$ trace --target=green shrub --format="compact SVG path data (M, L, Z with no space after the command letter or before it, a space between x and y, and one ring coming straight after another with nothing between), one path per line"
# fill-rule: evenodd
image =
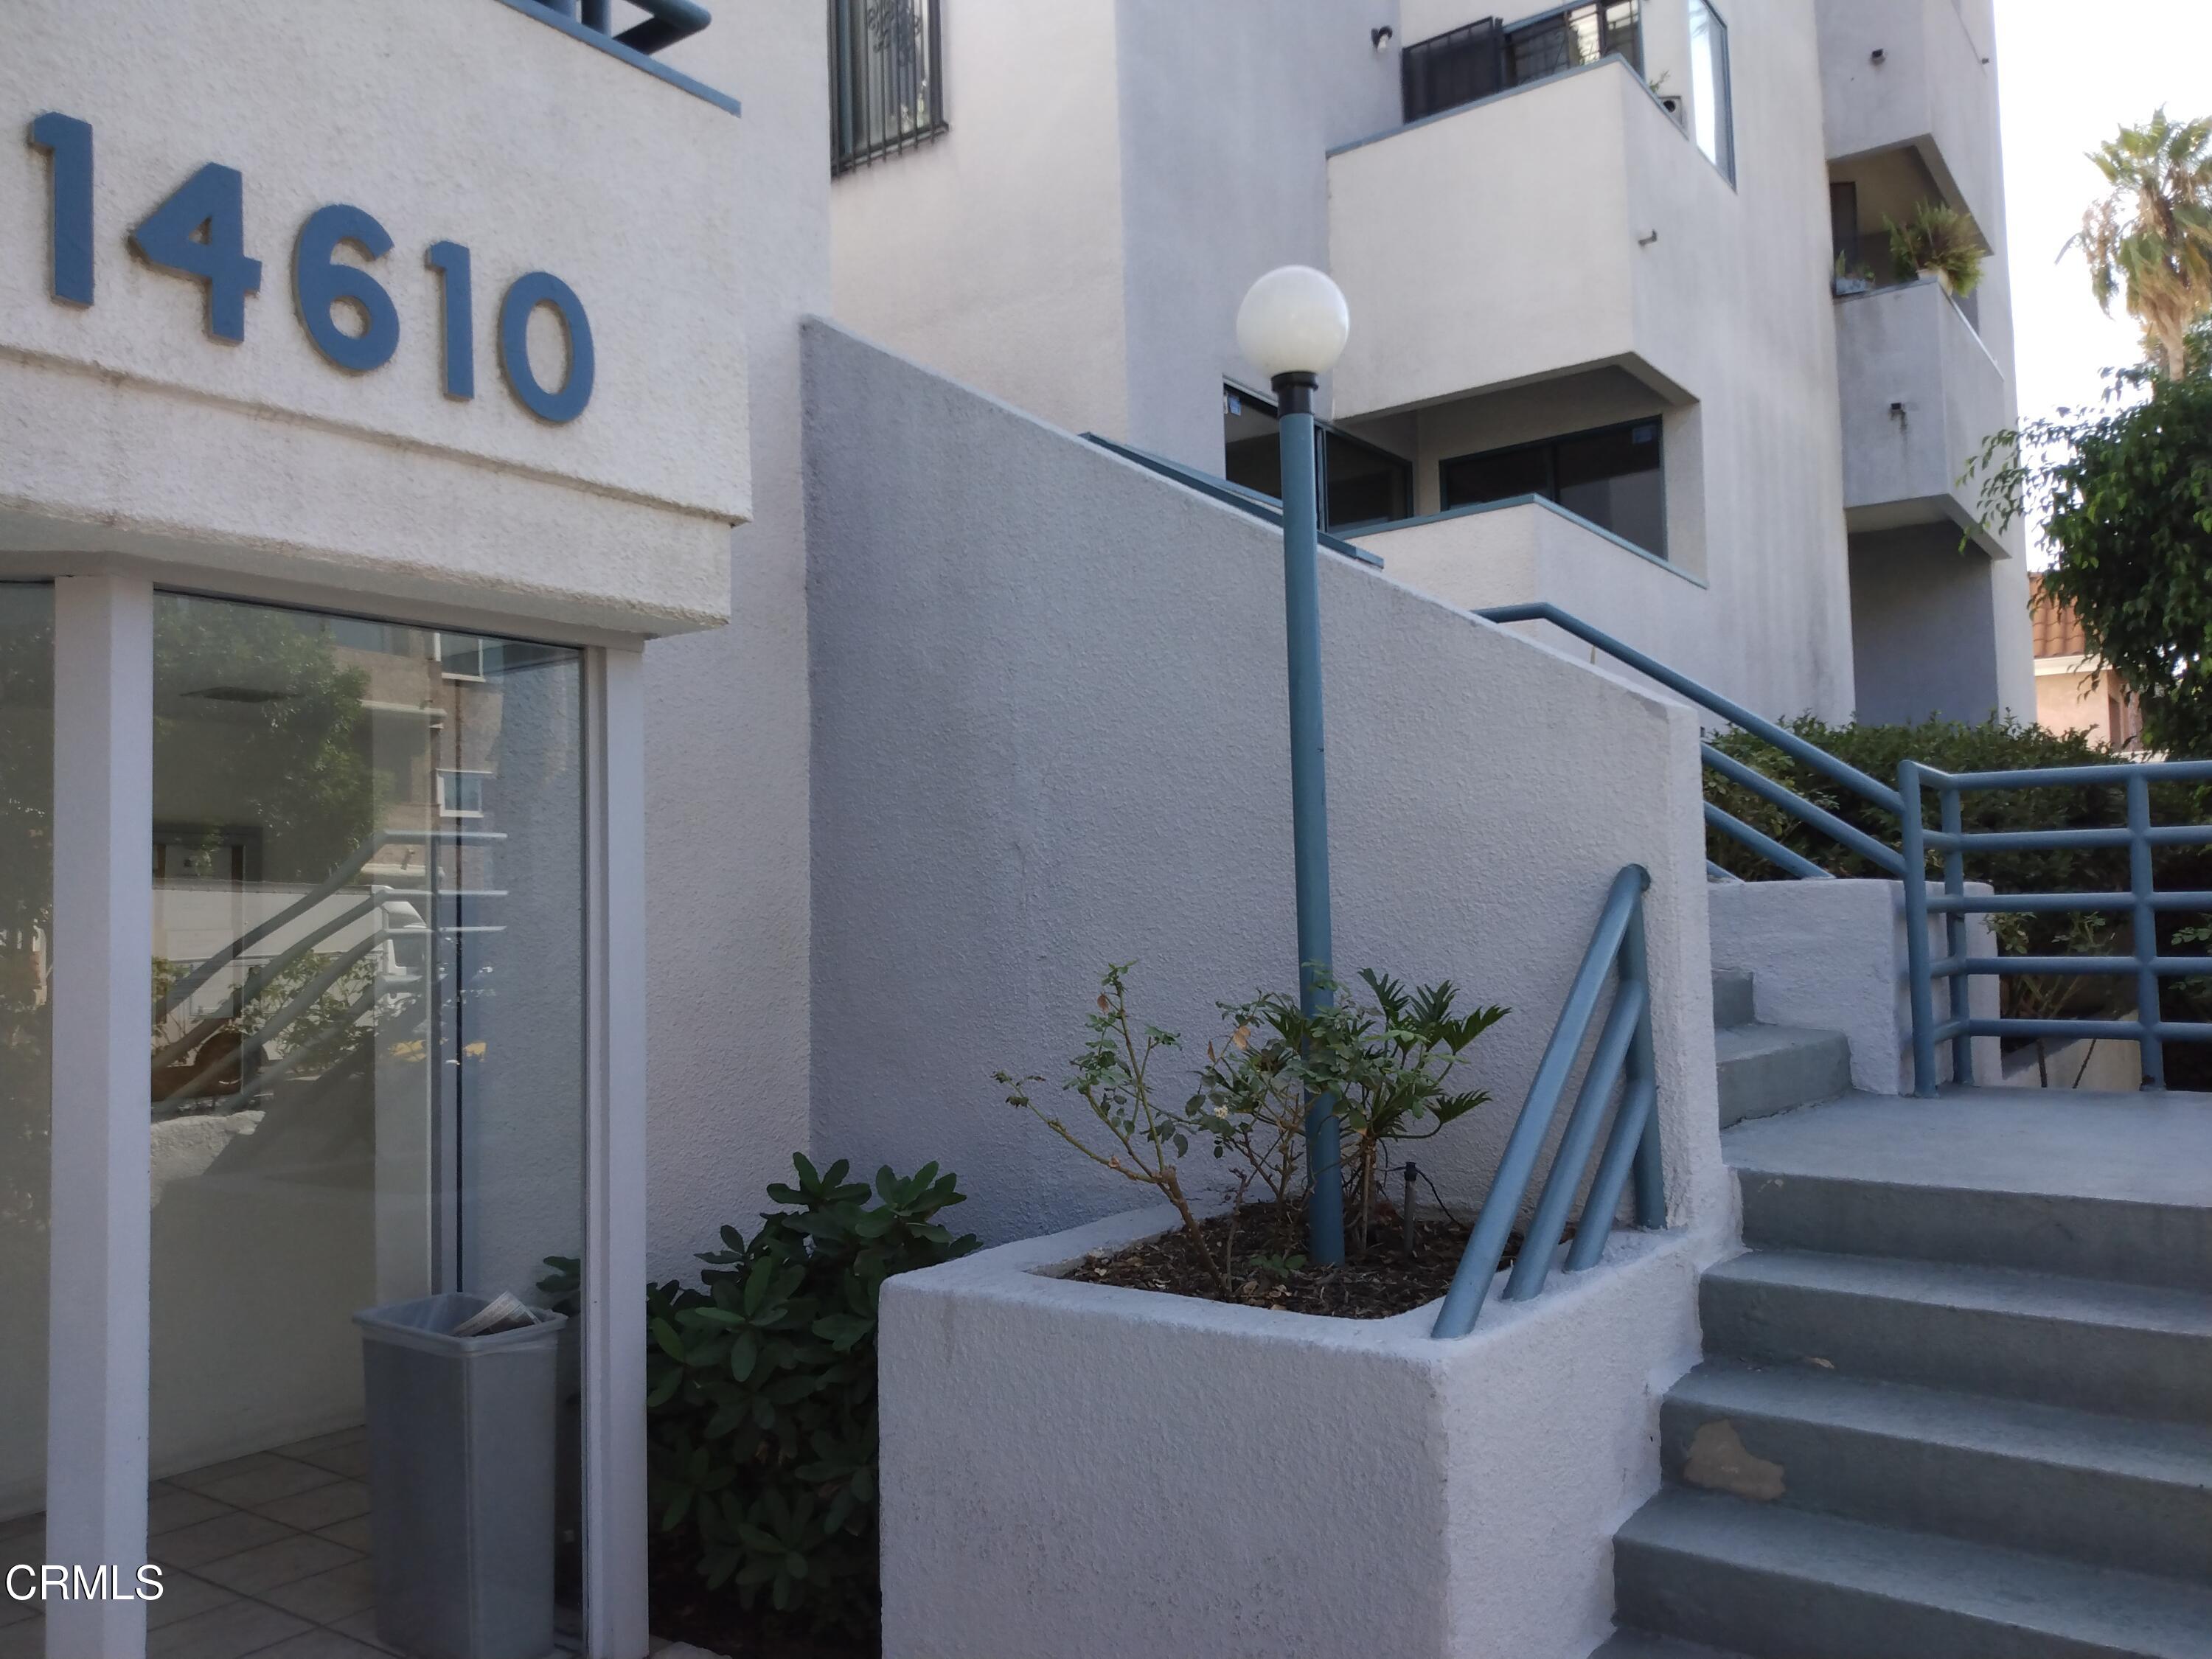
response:
M671 1280L649 1290L648 1452L651 1498L664 1547L693 1562L709 1587L732 1583L748 1608L761 1601L824 1626L866 1631L878 1616L877 1310L881 1285L891 1275L951 1260L975 1248L974 1236L954 1237L935 1218L964 1197L933 1163L903 1180L884 1167L870 1186L848 1180L844 1160L820 1172L803 1156L794 1158L797 1185L769 1185L767 1194L787 1209L766 1214L750 1240L731 1226L720 1230L726 1249L701 1255L706 1268L697 1286Z
M1933 719L1920 724L1831 726L1808 716L1786 724L1796 735L1893 787L1904 757L1954 773L2107 764L2129 759L2080 733L2057 733L2008 719L1972 725ZM1969 832L2116 827L2126 823L2124 791L2119 785L2069 785L1967 793L1961 796L1961 826ZM1966 878L1989 882L1997 892L2126 892L2130 887L2130 854L2125 846L1969 854ZM1709 739L1717 746L1893 848L1901 844L1899 819L1747 733L1735 732ZM2131 949L2127 914L2083 912L1996 917L2000 949L2008 955L2128 954ZM1838 877L1881 875L1869 861L1708 769L1706 799ZM2091 1017L2133 1006L2136 988L2132 977L2045 978L2008 975L2001 981L2007 1017ZM2160 848L2153 852L2155 882L2162 890L2212 890L2212 848ZM2203 822L2209 802L2196 786L2168 782L2152 785L2152 821L2167 824ZM1730 873L1749 880L1787 878L1782 871L1717 830L1708 830L1708 858ZM2179 935L2203 918L2169 911L2161 915L2162 949L2173 950ZM2192 986L2167 986L2167 1017L2189 1018L2182 1005L2199 994ZM1940 800L1930 788L1922 802L1927 828L1940 828ZM1941 878L1942 855L1930 853L1928 874Z

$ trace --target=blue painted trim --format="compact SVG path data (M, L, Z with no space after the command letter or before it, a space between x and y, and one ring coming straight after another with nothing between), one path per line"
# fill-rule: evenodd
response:
M1079 434L1084 440L1137 465L1157 473L1278 527L1282 524L1281 501L1170 459L1085 431ZM1324 532L1318 534L1319 546L1377 570L1384 568L1384 561L1378 556L1341 538Z
M1534 505L1543 508L1595 536L1701 589L1710 589L1708 581L1604 528L1545 496L1532 494L1460 507L1432 514L1361 529L1353 533L1364 537L1380 536L1404 530L1488 513Z
M496 0L501 3L736 116L743 112L738 100L658 61L616 39L598 33L534 0Z

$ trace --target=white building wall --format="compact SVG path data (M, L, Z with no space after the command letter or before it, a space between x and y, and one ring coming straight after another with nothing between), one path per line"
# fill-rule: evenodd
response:
M305 7L273 0L142 7L123 0L21 0L9 6L0 68L0 116L19 136L0 155L0 551L131 553L195 568L304 584L398 605L452 604L558 627L659 633L711 624L726 617L727 526L750 512L744 343L726 324L741 227L723 181L741 167L740 118L493 0L414 6ZM400 318L398 354L380 370L353 375L320 356L293 310L293 238L311 211L332 202L356 204L383 223L395 246L374 267ZM263 265L240 344L209 336L201 285L136 258L125 237L204 161L242 172L244 250ZM597 389L580 419L552 427L525 410L502 384L497 354L497 307L511 280L532 269L560 276L584 301L597 344ZM47 295L48 164L19 137L46 110L73 114L94 126L96 303L86 309ZM459 403L441 392L438 282L423 250L441 238L464 241L473 252L476 398ZM562 377L557 328L539 312L531 356L547 385Z
M943 65L948 131L918 149L860 167L831 187L835 313L851 325L1067 428L1121 435L1128 430L1122 159L1116 0L960 0L944 8ZM810 83L823 78L818 64L807 70Z
M1220 390L1224 379L1264 392L1264 381L1236 346L1234 317L1250 282L1280 264L1328 264L1328 180L1320 160L1330 147L1392 126L1400 117L1396 37L1376 45L1370 30L1395 23L1395 0L1120 0L1116 8L1127 343L1127 410L1126 441L1216 473L1224 465Z
M744 99L741 156L715 188L727 198L735 230L726 249L751 372L753 518L732 537L728 629L653 644L645 655L648 695L647 826L650 1264L655 1277L690 1273L723 1224L754 1224L766 1182L788 1176L791 1154L809 1146L809 667L801 405L800 319L830 305L830 194L824 8L781 4L717 7L714 27L664 54L670 62Z
M1296 983L1279 532L818 323L808 333L809 502L813 564L816 1154L909 1169L932 1158L960 1173L973 1200L958 1218L992 1240L1035 1233L1127 1206L1132 1193L1006 1105L994 1071L1043 1074L1053 1102L1108 962L1136 963L1132 1000L1141 1017L1200 1043L1217 1021L1214 1001ZM1515 1009L1482 1042L1478 1080L1498 1102L1418 1154L1448 1195L1480 1192L1510 1129L1612 879L1626 862L1647 865L1661 1091L1673 1207L1692 1219L1724 1212L1729 1197L1718 1160L1695 720L1530 641L1465 617L1346 560L1322 567L1336 962L1347 978L1369 965L1411 979L1452 978L1468 997Z

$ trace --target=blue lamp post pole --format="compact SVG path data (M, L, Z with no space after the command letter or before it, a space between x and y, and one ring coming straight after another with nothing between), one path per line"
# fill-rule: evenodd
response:
M1269 374L1279 405L1296 906L1301 1007L1309 1020L1333 1000L1331 921L1318 584L1318 498L1313 398L1320 374L1334 364L1349 331L1343 296L1324 273L1294 265L1270 272L1253 286L1238 316L1238 336L1244 352ZM1308 1213L1309 1256L1316 1265L1336 1266L1345 1261L1339 1121L1327 1097L1308 1097L1304 1132L1311 1182Z

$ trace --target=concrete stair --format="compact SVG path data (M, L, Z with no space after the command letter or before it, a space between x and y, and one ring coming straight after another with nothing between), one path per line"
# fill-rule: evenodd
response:
M1662 1492L1625 1524L1615 1541L1617 1633L1597 1655L1617 1659L2212 1659L2212 1097L1980 1090L1927 1102L1848 1095L1804 1111L1743 1120L1723 1140L1743 1193L1746 1253L1708 1273L1700 1291L1706 1359L1669 1392L1661 1411Z
M1836 1097L1851 1087L1848 1042L1841 1033L1756 1023L1753 975L1741 972L1717 972L1712 976L1721 1121L1724 1128L1747 1119L1778 1115Z

